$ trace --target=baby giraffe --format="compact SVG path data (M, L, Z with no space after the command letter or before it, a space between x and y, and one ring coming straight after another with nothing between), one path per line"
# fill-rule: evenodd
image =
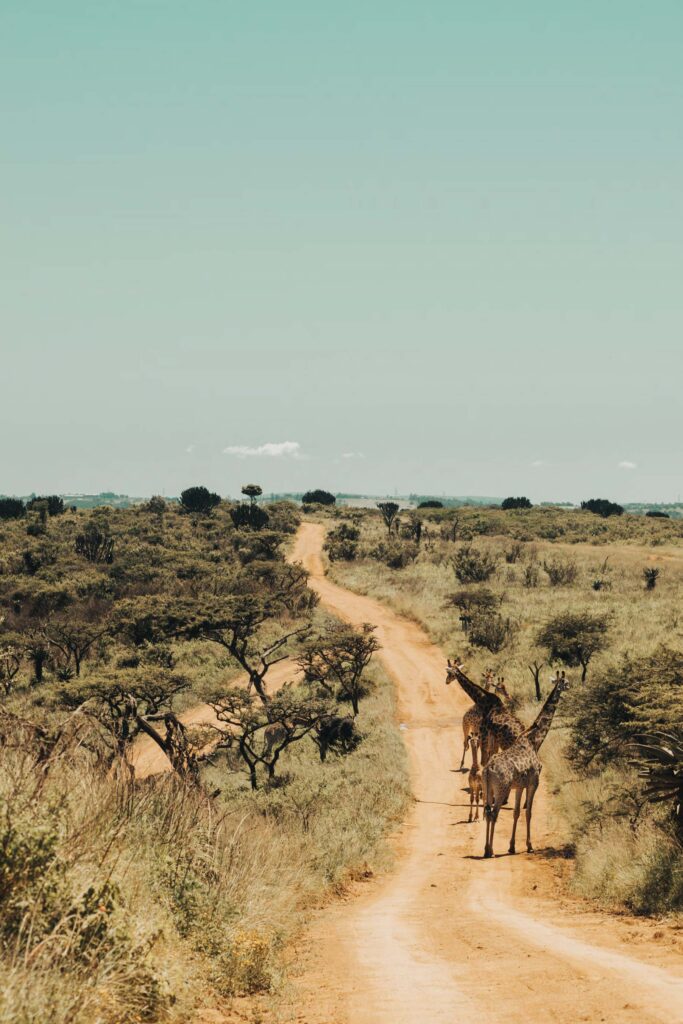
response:
M468 822L479 821L479 806L483 792L482 775L477 756L477 743L478 737L475 735L471 736L472 765L469 774L468 779L470 803ZM473 819L473 803L475 810Z

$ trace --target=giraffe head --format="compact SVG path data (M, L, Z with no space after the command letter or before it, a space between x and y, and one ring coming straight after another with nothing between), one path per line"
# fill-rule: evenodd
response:
M448 659L447 666L447 674L445 682L447 686L456 678L458 672L464 670L465 665L456 658L454 660Z
M504 681L504 677L500 676L497 681L493 680L493 689L496 694L506 700L510 701L510 695L505 685Z

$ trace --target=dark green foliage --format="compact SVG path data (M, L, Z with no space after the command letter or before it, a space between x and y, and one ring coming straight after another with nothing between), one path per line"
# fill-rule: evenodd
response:
M609 629L609 621L606 615L594 615L589 612L565 612L551 619L537 632L536 643L548 651L550 661L558 661L569 667L582 667L582 681L585 681L588 666L592 657L607 648L607 636Z
M643 571L643 575L645 580L646 590L654 590L660 573L659 568L653 567L647 567Z
M376 504L381 513L389 533L391 534L393 523L399 511L399 505L394 502L382 502Z
M6 497L0 499L0 519L8 519L21 518L25 513L25 507L23 502L19 499Z
M646 517L651 518L655 518L670 519L670 514L663 511L655 509L651 509L646 512Z
M531 501L526 497L508 497L501 502L501 507L503 510L518 509L527 509L532 507Z
M661 732L683 734L683 653L660 645L648 656L636 658L626 655L615 665L608 665L596 672L585 686L568 692L566 706L571 726L571 757L578 765L605 764L628 756L634 743Z
M608 518L612 516L621 516L624 512L623 507L607 499L601 498L597 499L591 499L581 502L581 508L591 512L603 518Z
M252 505L256 503L258 499L263 493L260 485L252 484L242 485L241 492L242 494L247 497Z
M418 504L418 509L441 509L445 507L442 502L438 500L434 499L429 499L424 501L423 501Z
M63 514L65 510L64 501L59 495L49 495L51 496L36 497L27 502L26 507L26 511L39 511L42 503L46 503L45 507L49 516L55 516Z
M465 584L470 583L485 582L495 573L497 566L497 560L493 554L483 549L479 549L466 543L454 554L453 565L456 577L460 582Z
M302 503L307 504L319 504L327 506L333 506L336 502L336 497L329 492L322 489L316 489L306 492L302 497Z
M249 504L240 504L235 506L230 509L230 516L236 530L249 529L258 531L265 528L269 523L269 516L266 511L253 502Z
M185 512L206 515L210 513L214 508L220 504L220 497L218 494L211 492L204 486L195 486L187 489L182 492L180 498L181 506Z

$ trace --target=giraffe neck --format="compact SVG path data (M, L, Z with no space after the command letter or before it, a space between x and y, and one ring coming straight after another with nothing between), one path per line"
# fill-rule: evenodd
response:
M538 750L547 735L551 725L564 688L561 680L558 680L550 693L537 717L526 733L526 737L535 749Z
M460 685L477 706L487 710L502 703L496 695L488 692L469 679L458 667L455 672L455 677Z

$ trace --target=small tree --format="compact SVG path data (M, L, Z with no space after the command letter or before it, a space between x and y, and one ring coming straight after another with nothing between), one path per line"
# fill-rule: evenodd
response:
M527 509L532 507L531 501L526 497L508 497L501 502L501 507L503 510L518 509Z
M471 545L463 545L456 553L453 559L453 566L457 579L462 583L486 582L496 571L497 563L496 558L489 552L478 549Z
M643 574L645 581L646 590L654 590L660 573L660 569L655 567L648 567L643 570Z
M542 694L540 682L540 674L544 664L537 659L536 658L528 667L534 681L535 697L539 703L542 699Z
M220 496L203 486L194 486L182 491L180 496L181 508L187 513L206 515L210 514L213 510L220 502Z
M248 484L241 487L241 493L247 497L252 507L257 503L258 499L262 494L262 489L260 485L252 484Z
M616 503L603 498L591 499L581 502L581 508L591 512L604 518L623 515L624 511L623 507Z
M13 689L14 685L14 681L20 669L22 661L22 656L19 648L11 644L7 644L0 647L0 687L4 691L5 696L9 696Z
M559 661L569 667L582 667L581 681L585 681L589 663L594 655L606 649L608 645L609 620L607 616L593 615L589 612L565 612L551 619L539 630L536 640L539 646L548 650L550 661Z
M336 504L336 497L328 491L321 489L315 489L305 493L302 497L302 504L320 504L326 506L331 506Z
M376 504L381 513L388 530L388 533L391 534L394 521L399 511L399 505L394 502L382 502Z
M438 500L434 499L429 499L424 501L423 501L418 504L418 509L441 509L445 507L442 502Z
M324 548L331 561L351 561L356 558L358 549L358 542L360 538L360 530L354 526L343 522L328 534L325 541Z
M361 680L366 667L380 646L374 634L375 626L365 623L358 629L340 623L329 626L322 634L308 642L303 653L297 660L308 681L317 685L326 694L340 700L350 700L354 715L358 715L360 699L367 693L368 685Z
M639 769L639 776L645 780L644 796L651 803L669 803L678 840L683 846L683 734L655 733L634 747L639 756L636 765Z
M662 510L656 509L651 509L646 512L646 517L651 518L657 518L670 519L670 515Z
M331 714L328 702L320 700L313 700L307 695L303 695L290 684L282 688L271 700L266 708L243 689L233 688L226 693L209 701L219 722L228 727L227 735L219 742L219 747L231 749L236 747L240 757L246 765L252 790L258 788L257 770L260 764L266 769L269 778L274 778L279 757L286 748L302 739L314 730L318 724Z

